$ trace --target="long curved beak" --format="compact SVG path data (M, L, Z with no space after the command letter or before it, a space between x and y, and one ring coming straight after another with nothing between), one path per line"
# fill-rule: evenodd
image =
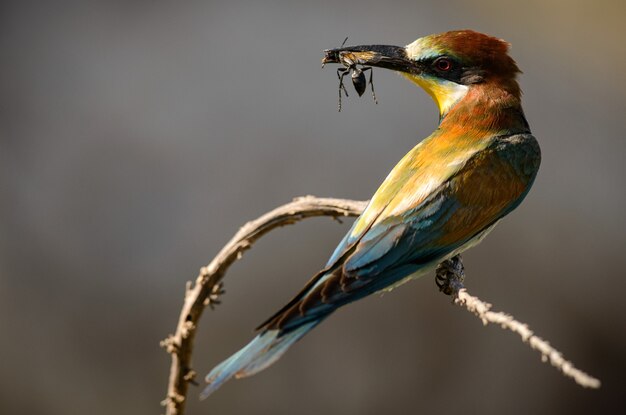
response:
M422 68L414 61L409 59L404 47L388 45L360 45L324 50L324 57L321 64L332 63L338 63L348 67L356 64L383 68L413 74L418 74L422 72Z

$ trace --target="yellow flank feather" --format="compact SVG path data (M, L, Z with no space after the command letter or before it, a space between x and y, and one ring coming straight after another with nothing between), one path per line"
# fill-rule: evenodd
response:
M352 235L358 235L371 225L376 222L379 216L385 218L400 215L416 207L438 187L444 183L464 166L466 161L470 159L472 155L484 149L491 143L491 139L486 139L482 134L476 135L469 131L460 137L453 137L438 130L413 148L410 152L405 155L389 174L377 191L366 209L357 221L352 231Z

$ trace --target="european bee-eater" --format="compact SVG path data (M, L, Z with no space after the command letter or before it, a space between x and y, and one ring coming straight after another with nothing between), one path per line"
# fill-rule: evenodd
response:
M389 289L433 271L437 264L479 243L498 221L519 205L531 187L540 165L540 150L537 141L531 134L521 106L521 92L515 76L520 72L514 60L507 54L508 44L502 40L469 30L460 30L423 37L406 46L372 45L345 47L325 51L324 63L340 63L346 66L365 65L397 71L424 89L434 100L439 108L440 120L438 128L403 157L389 174L332 255L323 270L313 277L295 297L259 327L258 335L246 346L213 369L206 377L208 385L201 396L206 397L232 377L241 378L255 374L273 364L297 341L340 307L376 292Z

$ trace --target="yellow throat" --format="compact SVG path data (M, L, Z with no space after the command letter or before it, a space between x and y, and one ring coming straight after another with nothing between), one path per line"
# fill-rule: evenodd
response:
M453 105L465 96L469 88L465 85L458 84L450 81L443 80L428 76L424 76L402 73L402 75L424 89L432 98L438 106L440 117L443 117Z

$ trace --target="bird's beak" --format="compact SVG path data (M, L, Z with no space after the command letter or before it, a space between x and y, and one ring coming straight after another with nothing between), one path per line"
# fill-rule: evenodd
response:
M322 64L331 63L339 63L348 66L356 64L383 68L416 75L422 72L418 64L414 61L408 58L405 47L394 46L390 45L361 45L325 50Z

